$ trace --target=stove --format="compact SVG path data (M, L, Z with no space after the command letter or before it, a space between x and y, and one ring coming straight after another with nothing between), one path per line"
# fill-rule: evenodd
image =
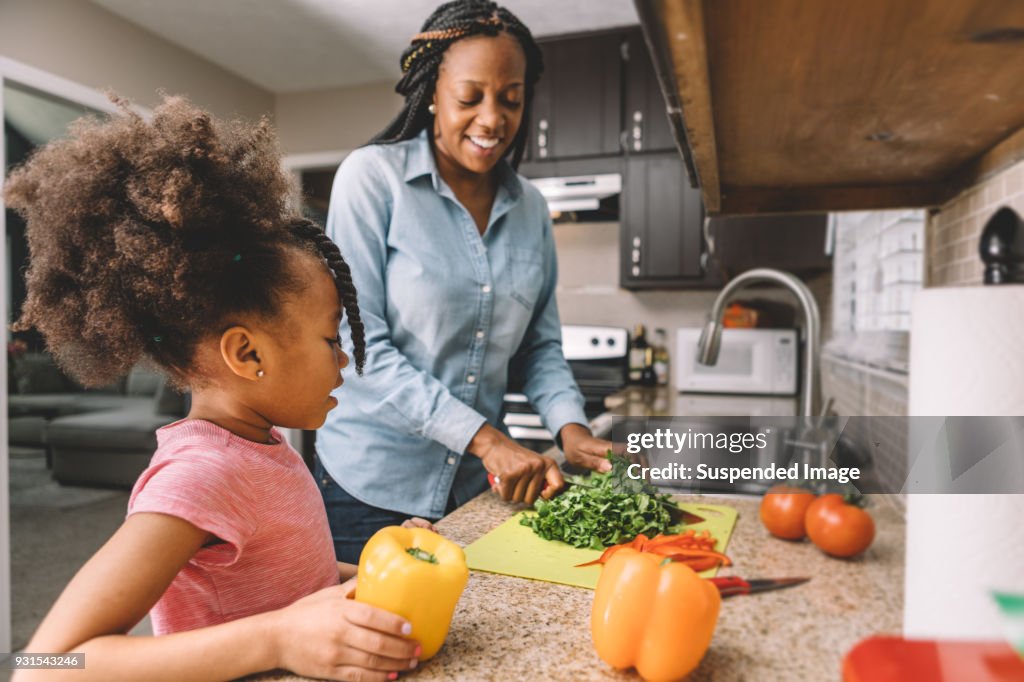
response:
M598 326L564 325L561 330L563 351L585 401L584 412L591 421L605 413L604 398L625 388L628 375L629 334L626 328ZM511 437L525 447L541 453L555 444L553 436L543 425L540 418L521 390L521 378L513 375L509 379L509 391L504 397L504 422Z

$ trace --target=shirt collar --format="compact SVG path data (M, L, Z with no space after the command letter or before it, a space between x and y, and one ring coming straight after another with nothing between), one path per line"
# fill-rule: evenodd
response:
M435 190L439 191L443 184L437 168L428 137L428 132L425 127L417 136L409 141L409 151L406 159L404 180L408 183L415 179L430 174ZM516 173L507 160L503 158L498 163L496 170L498 174L499 186L504 189L510 200L517 201L523 191Z

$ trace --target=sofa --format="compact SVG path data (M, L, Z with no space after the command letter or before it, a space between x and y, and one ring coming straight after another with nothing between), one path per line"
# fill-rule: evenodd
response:
M84 389L60 372L49 356L43 353L31 353L15 360L12 367L12 392L8 399L9 439L10 444L44 449L55 480L62 484L125 488L131 486L147 465L156 446L155 430L182 417L187 413L187 398L172 390L161 375L141 366L136 366L126 378L110 386L97 389Z

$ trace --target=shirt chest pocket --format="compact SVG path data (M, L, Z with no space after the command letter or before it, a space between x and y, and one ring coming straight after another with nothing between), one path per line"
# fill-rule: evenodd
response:
M534 308L541 292L544 281L543 261L542 254L534 250L517 247L507 247L507 255L512 293L512 297L529 310Z

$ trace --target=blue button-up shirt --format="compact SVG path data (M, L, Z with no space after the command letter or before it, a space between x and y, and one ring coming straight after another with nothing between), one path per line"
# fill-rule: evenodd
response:
M367 359L363 378L348 369L345 384L336 393L339 403L317 434L317 452L327 472L352 496L374 506L432 518L443 516L450 493L461 504L486 488L486 473L479 458L466 453L469 442L485 421L502 429L502 404L511 362L525 379L524 391L553 434L569 423L586 424L581 397L563 354L555 295L557 264L550 217L542 195L502 160L496 168L499 184L485 233L481 236L472 217L440 176L425 132L414 139L394 144L365 146L351 153L336 173L326 229L351 267L366 335ZM340 332L351 355L351 336L345 320Z

